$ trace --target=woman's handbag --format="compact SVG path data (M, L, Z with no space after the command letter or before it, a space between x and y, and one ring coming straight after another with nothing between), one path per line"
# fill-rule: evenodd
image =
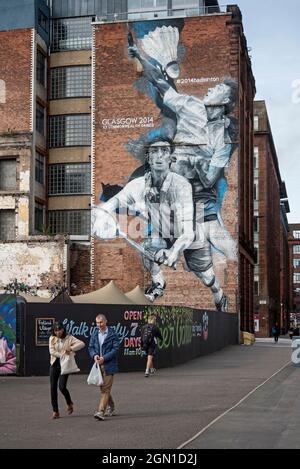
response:
M90 385L94 385L99 386L103 384L103 379L100 367L97 363L94 363L94 364L87 379L87 383Z
M61 374L62 375L66 375L76 373L80 371L80 370L77 365L75 359L75 354L71 352L70 354L65 354L60 358Z

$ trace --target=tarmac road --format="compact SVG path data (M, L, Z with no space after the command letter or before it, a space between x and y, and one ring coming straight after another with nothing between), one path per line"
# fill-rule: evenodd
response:
M51 421L49 378L40 377L22 378L0 378L0 448L48 448L125 449L140 448L144 449L207 448L300 448L300 409L299 396L300 370L290 363L291 353L290 340L280 339L279 345L274 345L271 340L258 341L254 347L234 346L175 368L159 370L155 376L145 379L143 373L118 374L115 378L113 393L117 406L117 415L103 422L93 419L93 412L97 409L99 389L86 385L86 376L70 376L69 387L76 410L72 416L66 416L64 401L60 399L62 419ZM282 368L283 369L238 406L225 415L189 444L184 444L234 406L250 392L263 383Z

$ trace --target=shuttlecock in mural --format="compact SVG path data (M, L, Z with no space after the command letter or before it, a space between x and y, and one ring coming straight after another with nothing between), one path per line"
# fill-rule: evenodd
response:
M158 27L139 40L139 46L149 57L153 58L163 66L169 76L174 79L179 77L180 71L178 63L178 54L179 32L177 27L168 26L161 26L163 27Z

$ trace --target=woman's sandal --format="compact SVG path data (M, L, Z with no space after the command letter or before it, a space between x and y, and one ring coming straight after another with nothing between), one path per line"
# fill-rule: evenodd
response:
M72 414L74 410L73 405L72 403L71 405L67 406L67 414L70 415Z
M51 419L52 417L52 419L56 419L60 418L59 412L53 412Z

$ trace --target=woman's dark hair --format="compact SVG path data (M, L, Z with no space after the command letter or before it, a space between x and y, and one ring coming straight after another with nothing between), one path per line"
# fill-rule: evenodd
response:
M62 338L65 338L67 334L67 332L65 326L60 322L56 322L53 324L52 331L52 336L56 336L54 331L63 330L63 334Z

